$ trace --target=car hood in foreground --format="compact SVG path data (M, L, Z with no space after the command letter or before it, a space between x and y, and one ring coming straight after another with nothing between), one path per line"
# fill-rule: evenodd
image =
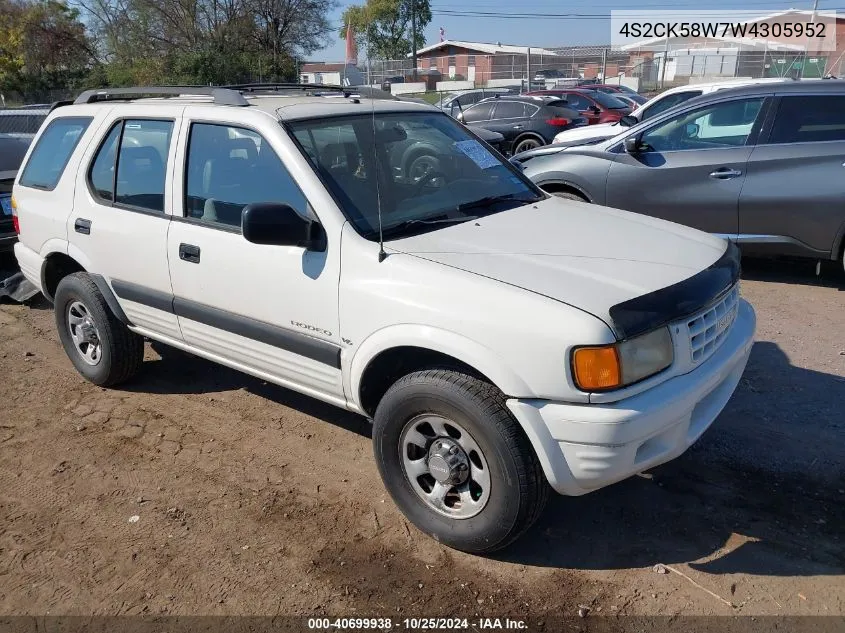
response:
M719 264L726 254L726 241L677 224L636 214L558 198L549 198L540 202L389 243L392 250L412 255L516 286L587 311L606 322L621 339L666 321L663 317L678 318L704 305L738 275L738 259L731 270L704 284L699 276L695 284L681 283ZM638 306L643 323L619 322L620 306ZM658 290L684 287L684 296ZM650 304L640 298L655 294L655 301ZM670 305L674 297L679 305Z

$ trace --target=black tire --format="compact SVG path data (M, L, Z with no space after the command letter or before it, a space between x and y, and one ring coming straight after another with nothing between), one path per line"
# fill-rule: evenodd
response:
M518 139L514 142L513 151L513 155L541 147L546 144L542 139L532 136L526 136Z
M584 197L579 194L569 191L551 191L550 194L560 198L578 201L581 202L588 202Z
M55 315L59 336L67 355L79 373L90 382L103 387L116 385L129 379L137 373L143 361L144 343L142 337L132 332L114 316L97 286L86 273L74 273L63 278L58 285L55 295ZM74 340L69 322L69 308L80 302L85 308L96 331L99 348L98 360L95 365L86 361Z
M408 374L391 386L379 404L374 418L373 439L376 460L383 481L395 503L410 521L437 540L456 549L473 553L488 553L505 547L522 535L540 516L549 497L550 489L539 462L526 436L505 405L505 398L498 389L488 383L463 373L446 369L431 369ZM489 466L490 486L489 498L479 513L469 518L456 519L440 514L423 501L412 486L403 465L401 438L406 424L425 413L433 413L455 421L466 429L483 452Z

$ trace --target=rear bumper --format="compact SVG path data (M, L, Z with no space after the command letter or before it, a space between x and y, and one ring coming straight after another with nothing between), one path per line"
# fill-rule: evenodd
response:
M36 252L27 247L21 242L14 243L14 252L19 266L25 278L33 284L38 290L43 292L41 274L44 259Z
M740 299L737 318L729 336L713 356L689 373L669 380L648 391L615 403L604 405L563 403L534 400L508 400L508 407L528 434L551 485L557 492L567 495L581 495L621 480L679 456L706 431L730 399L746 366L753 343L756 320L752 306Z

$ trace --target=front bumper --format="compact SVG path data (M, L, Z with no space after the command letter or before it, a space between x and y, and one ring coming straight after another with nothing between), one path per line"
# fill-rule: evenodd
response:
M508 400L508 407L527 433L540 460L547 478L554 489L563 495L582 495L671 460L680 455L706 431L730 399L746 366L753 343L756 320L753 308L745 300L740 300L736 320L727 339L710 358L688 374L675 377L647 391L621 401L604 405L559 403L542 400Z

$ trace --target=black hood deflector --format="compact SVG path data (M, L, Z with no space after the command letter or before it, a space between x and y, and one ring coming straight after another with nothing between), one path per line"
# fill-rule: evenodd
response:
M729 242L726 251L719 259L706 269L687 279L672 285L618 304L610 308L609 313L618 336L623 340L631 338L700 311L733 286L739 279L741 267L739 249L733 242Z

